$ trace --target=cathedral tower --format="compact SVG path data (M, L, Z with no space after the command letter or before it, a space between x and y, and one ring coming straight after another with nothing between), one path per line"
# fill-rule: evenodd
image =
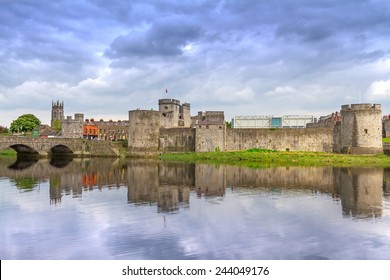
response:
M64 109L63 100L62 102L56 101L57 102L52 101L51 119L51 127L54 127L54 123L56 120L60 120L60 121L64 120Z

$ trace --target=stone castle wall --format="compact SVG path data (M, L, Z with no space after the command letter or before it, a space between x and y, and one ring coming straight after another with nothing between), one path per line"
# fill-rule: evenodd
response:
M196 129L195 138L196 139L195 144L195 151L198 152L224 151L226 150L225 146L226 134L226 124L215 124L217 125L209 124L204 125L198 125Z
M382 134L381 105L362 104L342 105L341 120L332 127L265 129L252 129L242 128L226 129L223 112L200 112L193 120L192 127L181 128L174 126L178 117L180 123L181 115L180 102L176 100L165 99L159 101L160 111L148 111L138 110L129 112L130 121L128 150L130 154L172 152L181 152L236 151L257 148L286 151L339 152L343 153L366 154L383 153ZM174 122L170 119L174 116Z
M195 129L191 128L160 128L159 135L159 151L164 152L191 152L195 150Z
M71 118L71 116L67 116L67 118L63 120L62 120L61 124L62 128L61 132L63 138L82 138L83 136L83 126L84 116L85 115L77 113L79 114L75 114L74 119Z
M226 144L226 151L243 150L257 148L285 151L308 151L329 152L333 152L333 130L329 128L305 128L299 129L288 128L284 129L227 129Z

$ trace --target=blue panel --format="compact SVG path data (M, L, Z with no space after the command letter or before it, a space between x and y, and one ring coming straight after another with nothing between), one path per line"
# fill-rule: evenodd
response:
M271 121L272 127L277 128L282 127L282 118L272 118L272 123Z

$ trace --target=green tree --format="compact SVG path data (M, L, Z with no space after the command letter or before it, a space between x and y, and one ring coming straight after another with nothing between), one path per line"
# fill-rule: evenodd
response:
M226 126L227 128L231 128L232 127L232 123L227 121L226 122Z
M62 125L61 120L57 119L53 121L53 126L52 128L57 131L60 131L62 129Z
M41 121L36 117L32 114L24 114L17 119L12 122L10 126L10 131L15 133L16 132L29 132L40 125Z

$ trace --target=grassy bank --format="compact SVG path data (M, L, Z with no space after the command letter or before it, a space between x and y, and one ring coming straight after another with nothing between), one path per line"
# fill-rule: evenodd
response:
M203 162L220 164L239 165L243 165L255 168L275 166L367 166L390 167L390 157L385 155L355 155L339 154L315 152L285 152L260 149L251 149L251 150L232 152L215 152L193 153L164 154L159 156L160 159L167 160L194 162Z
M10 157L14 158L12 157L16 158L17 156L17 152L15 150L11 149L6 149L4 150L0 150L0 157Z

